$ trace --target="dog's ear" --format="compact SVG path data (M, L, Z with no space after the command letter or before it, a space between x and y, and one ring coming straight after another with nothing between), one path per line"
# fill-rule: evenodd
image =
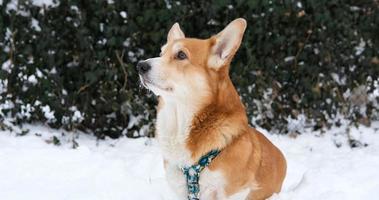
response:
M175 23L171 28L167 36L167 41L170 42L168 41L173 41L179 39L185 38L185 36L178 23Z
M211 38L213 41L213 45L211 51L211 55L209 59L208 64L211 68L217 69L222 67L231 62L232 59L239 47L241 43L243 36L245 30L247 25L246 20L242 18L238 18L233 21L226 26L221 32Z

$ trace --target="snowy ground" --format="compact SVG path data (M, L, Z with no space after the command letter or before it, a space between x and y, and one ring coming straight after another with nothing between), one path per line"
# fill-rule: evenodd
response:
M114 140L97 141L93 136L80 134L76 140L80 147L72 149L72 139L75 134L55 130L38 125L29 126L30 132L24 136L16 136L15 132L0 131L0 200L35 199L44 199L48 200L65 199L95 200L99 199L110 200L128 200L147 199L151 200L174 199L165 181L162 160L156 141L149 139L140 139L134 140L125 138ZM343 137L331 136L345 131L345 129L333 129L322 136L318 133L304 134L295 138L285 136L267 135L271 140L283 150L288 162L288 173L282 192L270 199L277 200L320 200L379 199L379 133L378 129L379 123L374 123L372 128L351 129L353 135L369 145L364 148L349 149ZM58 146L51 144L53 134L60 140L61 145ZM342 143L341 147L337 149L335 143Z

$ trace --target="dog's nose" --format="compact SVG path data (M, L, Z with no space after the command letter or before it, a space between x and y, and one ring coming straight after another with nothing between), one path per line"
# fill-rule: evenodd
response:
M137 70L140 74L144 74L145 73L151 69L151 66L145 61L139 61L137 65Z

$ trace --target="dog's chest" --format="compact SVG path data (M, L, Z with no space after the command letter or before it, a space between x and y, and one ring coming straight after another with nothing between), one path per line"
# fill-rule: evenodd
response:
M186 140L188 136L190 127L191 119L191 114L179 108L174 105L166 105L158 112L157 123L157 136L164 158L170 162L180 165L188 165L192 163L190 157L191 153L186 147Z

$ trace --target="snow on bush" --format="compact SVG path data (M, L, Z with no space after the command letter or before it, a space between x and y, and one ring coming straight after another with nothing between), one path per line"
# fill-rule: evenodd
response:
M345 3L328 1L314 5L313 0L297 1L286 3L279 1L260 1L237 4L221 2L213 5L207 1L181 2L148 3L108 1L83 4L73 1L36 0L30 1L12 0L3 2L1 16L4 20L0 22L3 28L0 32L0 106L2 115L16 118L15 122L20 123L36 121L45 122L52 126L93 131L98 137L126 135L130 137L153 136L156 100L152 94L140 88L135 68L137 60L158 56L160 46L165 42L168 27L178 19L186 33L192 37L208 37L220 30L231 18L245 17L249 25L241 47L232 63L230 75L244 103L252 125L262 127L277 133L300 133L302 128L311 126L315 129L324 129L348 120L350 125L361 124L370 125L372 120L378 119L378 94L379 61L377 49L379 42L376 32L377 26L375 15L379 12L375 2L366 3L354 2ZM177 18L189 10L192 10L185 22Z

